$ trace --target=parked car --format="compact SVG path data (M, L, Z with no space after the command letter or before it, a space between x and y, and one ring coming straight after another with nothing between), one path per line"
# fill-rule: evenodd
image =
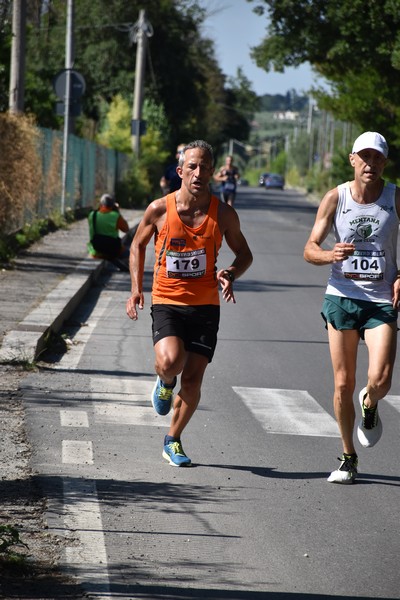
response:
M259 178L259 186L265 186L265 181L266 179L269 175L270 174L266 172L266 173L261 174Z
M279 189L283 190L284 188L285 182L283 176L282 176L278 174L270 173L266 179L265 180L265 187L268 189Z

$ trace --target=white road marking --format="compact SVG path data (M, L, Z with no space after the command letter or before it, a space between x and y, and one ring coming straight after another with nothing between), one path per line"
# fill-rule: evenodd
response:
M96 423L119 423L127 425L150 426L160 426L160 422L164 421L171 417L157 415L151 404L150 398L152 390L154 386L154 381L149 381L118 377L110 378L101 378L98 377L90 379L91 396L93 403L93 407Z
M64 480L63 484L64 502L64 524L66 529L71 530L78 543L66 548L66 555L67 567L79 578L82 585L88 593L93 593L97 600L111 600L107 556L100 507L98 499L96 486L94 481L74 479L70 480Z
M151 407L148 408L129 405L128 403L102 403L101 405L97 405L94 407L96 423L117 423L126 425L159 426L161 424L160 420L165 420L166 418L155 413L154 409ZM170 418L171 414L167 417Z
M293 390L258 388L232 387L268 433L310 436L333 437L340 437L335 419L329 415L307 391L301 390Z
M114 377L90 377L90 389L93 397L99 397L102 399L113 400L132 401L136 403L143 402L147 405L150 401L150 397L155 381L155 376L153 381L139 380L134 378Z
M64 481L64 524L66 529L71 531L78 543L66 548L66 568L75 574L86 592L98 600L110 600L115 597L110 591L110 582L108 570L108 563L100 509L95 482L75 478L71 481ZM85 396L91 400L96 422L159 426L161 417L156 414L150 403L150 395L155 382L116 377L92 377L90 381L90 393ZM62 462L72 464L94 464L93 448L92 442L84 441L62 440ZM60 410L60 418L62 426L75 427L89 426L89 419L86 411ZM131 596L133 600L138 596Z
M64 410L60 410L60 422L62 427L78 427L89 428L89 422L88 415L86 411Z
M91 441L62 440L62 462L65 464L94 464L93 455L93 446Z
M385 403L387 401L396 411L400 413L400 396L392 395L387 395L384 400Z

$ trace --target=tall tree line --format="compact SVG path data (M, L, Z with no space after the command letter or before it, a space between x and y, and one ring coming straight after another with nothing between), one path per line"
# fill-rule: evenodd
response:
M314 91L319 107L332 113L336 119L353 123L363 130L378 130L388 139L393 174L398 171L400 161L400 0L295 0L247 0L254 4L254 11L267 21L267 36L259 45L253 48L252 55L260 68L281 72L287 67L297 66L308 61L318 74L322 75L330 84L329 91L322 89Z
M145 4L140 0L75 0L74 29L74 68L83 74L86 82L86 91L82 101L82 115L77 121L78 130L86 136L95 136L101 128L105 112L115 96L120 95L131 102L135 83L135 57L137 48L132 39L133 27L138 18L140 9L145 5L146 16L155 34L149 39L146 59L145 98L157 106L161 106L166 117L169 135L165 146L172 148L178 143L201 137L206 139L217 148L229 138L247 140L253 111L257 109L258 99L245 75L239 71L237 79L228 82L216 61L213 41L203 37L199 31L207 13L193 0L146 0ZM64 68L66 12L66 0L28 0L25 110L34 114L40 126L59 128L61 123L54 110L56 99L52 84L55 75ZM2 0L0 14L0 32L2 44L0 52L0 82L7 83L11 24L10 16L12 1ZM0 110L7 110L7 100L4 91L0 96Z

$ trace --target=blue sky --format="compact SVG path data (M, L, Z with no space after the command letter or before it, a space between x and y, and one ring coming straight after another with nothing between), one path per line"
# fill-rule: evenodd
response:
M199 0L198 4L206 9L211 15L205 22L202 28L202 34L214 40L217 60L223 72L229 76L235 76L238 66L242 67L247 77L251 82L253 90L259 95L268 94L284 94L290 89L295 89L300 95L318 82L309 65L303 65L296 69L292 68L286 69L284 74L267 72L257 67L250 57L250 48L258 44L266 36L267 19L254 14L252 10L256 3L249 3L245 0Z

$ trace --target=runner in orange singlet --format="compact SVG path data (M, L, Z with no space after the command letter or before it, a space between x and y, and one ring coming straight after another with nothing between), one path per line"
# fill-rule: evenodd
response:
M181 442L181 435L195 411L200 399L201 385L206 367L213 357L216 345L220 314L218 284L221 285L223 299L234 302L233 282L248 269L252 261L252 254L241 230L239 218L235 210L210 193L209 183L214 171L213 147L201 140L197 140L185 146L180 158L177 171L182 180L181 188L175 192L152 202L146 210L131 246L130 265L132 285L131 296L127 302L127 315L135 321L138 317L137 309L144 308L143 280L146 247L154 235L155 259L151 308L155 357L155 369L157 376L151 399L157 414L167 415L171 409L178 374L180 376L180 389L175 397L170 428L164 440L163 456L173 466L189 466L192 462L184 453ZM216 260L224 237L235 256L232 265L217 271Z

